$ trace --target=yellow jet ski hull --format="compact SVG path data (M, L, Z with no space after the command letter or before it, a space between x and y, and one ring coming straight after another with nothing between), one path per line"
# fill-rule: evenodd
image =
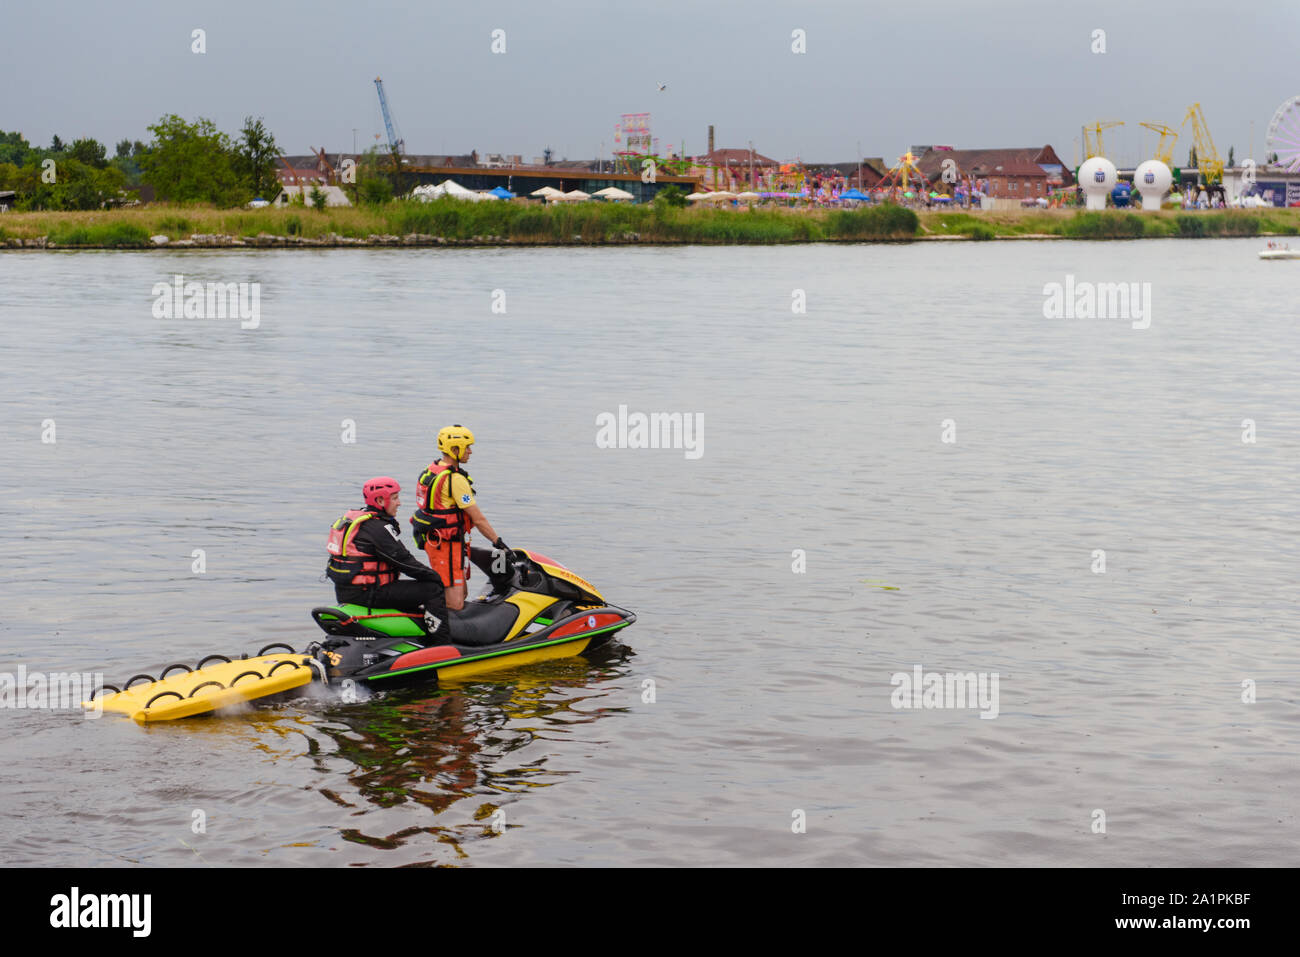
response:
M130 687L125 690L97 700L83 702L83 707L127 714L140 723L172 720L212 711L238 703L283 692L309 683L315 674L310 659L300 654L278 654L227 661Z

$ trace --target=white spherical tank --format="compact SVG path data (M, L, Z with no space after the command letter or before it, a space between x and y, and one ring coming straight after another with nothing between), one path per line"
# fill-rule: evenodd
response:
M1172 184L1172 172L1162 161L1152 159L1141 163L1137 168L1134 175L1134 184L1142 199L1142 207L1144 211L1159 211L1163 198L1168 192Z
M1106 199L1118 180L1116 166L1104 157L1092 157L1083 163L1079 171L1079 184L1085 194L1085 205L1087 209L1105 209Z

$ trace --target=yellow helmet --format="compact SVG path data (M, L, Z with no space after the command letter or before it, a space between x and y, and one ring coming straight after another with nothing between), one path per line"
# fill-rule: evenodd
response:
M465 450L475 442L474 434L468 429L458 424L451 426L445 427L440 430L437 437L437 447L439 451L451 455L458 461L462 461Z

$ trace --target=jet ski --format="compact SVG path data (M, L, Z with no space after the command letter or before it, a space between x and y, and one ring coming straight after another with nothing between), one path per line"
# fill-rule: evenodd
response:
M300 653L283 644L267 645L254 656L209 655L194 668L179 663L167 666L158 678L145 674L133 676L120 688L108 684L83 704L87 709L123 713L144 724L205 713L298 688L316 679L335 686L349 680L377 689L437 680L445 682L540 661L576 655L605 643L613 634L637 620L633 612L607 603L593 585L546 555L525 549L508 552L508 575L502 575L493 591L450 613L452 644L434 642L423 617L395 610L349 604L313 608L311 615L326 635Z
M371 688L392 687L419 682L456 680L494 670L580 654L603 644L618 631L636 621L634 612L607 603L596 587L550 557L534 551L515 549L508 553L509 572L491 592L466 603L463 609L449 612L452 643L434 642L423 615L351 604L313 608L311 615L327 637L308 646L304 653L318 663L328 683L335 684L350 679Z

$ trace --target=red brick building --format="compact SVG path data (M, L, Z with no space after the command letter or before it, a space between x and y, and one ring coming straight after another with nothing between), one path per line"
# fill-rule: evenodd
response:
M987 181L986 194L991 197L1017 199L1046 198L1049 188L1073 185L1073 176L1050 145L1039 147L965 150L929 149L917 160L917 165L932 183L942 183L945 170L953 170L959 183L965 180ZM952 165L944 164L951 159Z

